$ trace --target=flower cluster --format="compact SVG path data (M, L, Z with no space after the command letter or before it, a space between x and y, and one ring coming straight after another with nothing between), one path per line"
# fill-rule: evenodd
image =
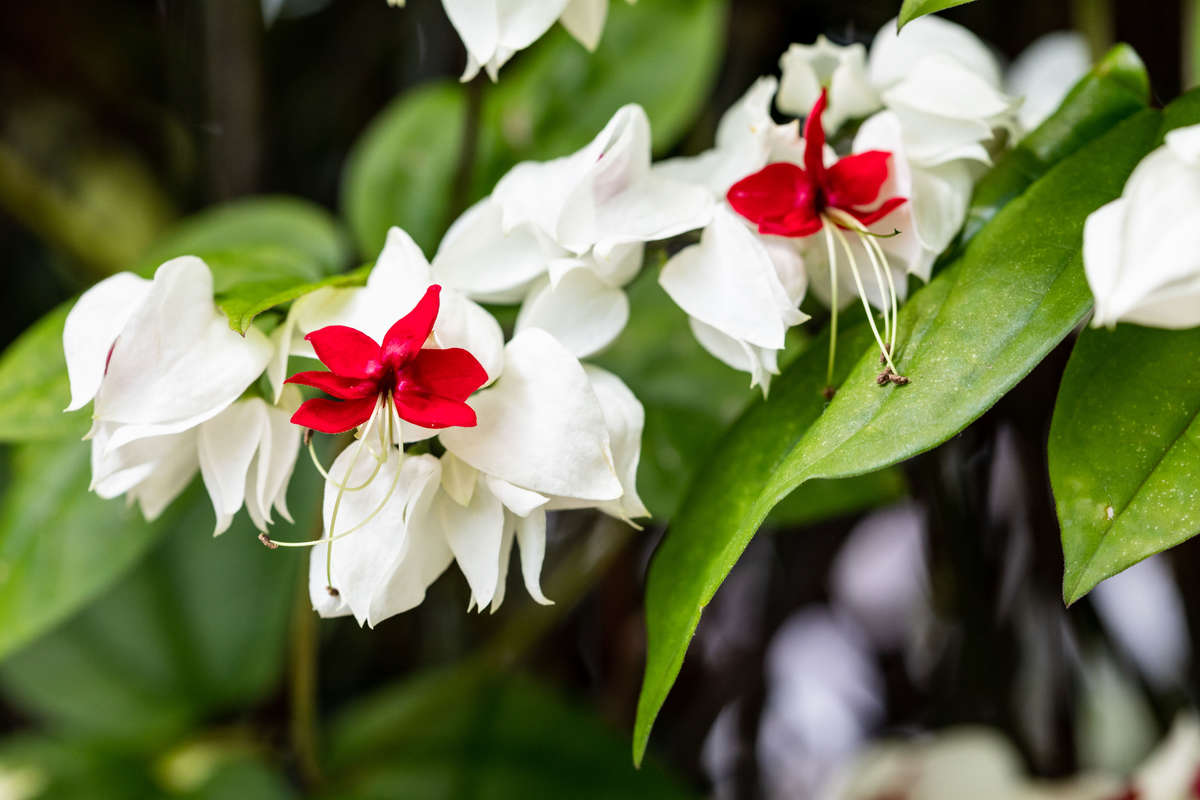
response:
M583 364L553 335L536 327L520 330L505 344L500 326L488 312L453 288L433 283L433 270L408 234L394 227L364 287L318 290L295 303L285 325L290 353L317 356L330 370L299 372L288 381L317 387L335 398L310 398L293 416L294 423L331 434L356 429L356 438L325 472L324 536L311 551L312 604L324 616L350 614L370 625L421 603L428 585L456 562L470 586L472 607L496 609L502 600L513 543L519 548L523 581L534 600L548 602L539 587L549 511L591 507L626 520L648 515L634 488L643 422L643 407L617 376Z
M301 436L288 420L300 397L293 389L271 404L247 392L271 359L271 346L266 336L252 328L244 338L230 329L227 319L213 303L213 278L206 263L189 255L162 264L151 281L126 272L114 275L84 292L67 317L63 339L71 391L70 411L94 401L93 425L88 435L92 445L92 489L106 499L123 494L139 504L148 520L157 517L186 487L199 469L213 503L217 519L215 533L223 533L243 503L258 529L265 531L275 509L287 520L286 489L296 461Z

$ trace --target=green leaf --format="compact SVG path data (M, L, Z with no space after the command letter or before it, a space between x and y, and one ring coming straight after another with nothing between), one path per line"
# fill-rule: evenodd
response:
M167 518L149 524L119 501L105 501L87 491L90 479L89 444L68 440L21 446L11 451L10 474L0 505L0 658L30 641L84 605L137 561L171 522Z
M155 242L141 262L140 272L148 276L163 262L179 255L195 255L204 259L212 269L218 305L228 314L232 329L244 334L256 315L324 284L327 279L341 280L339 273L348 263L347 244L335 220L322 208L297 198L270 196L241 199L215 207L183 220Z
M256 532L243 512L225 534L212 538L213 514L208 496L197 486L177 502L169 537L108 593L60 628L9 657L0 667L0 684L9 700L63 732L132 747L156 748L205 716L256 702L275 689L282 670L288 621L300 572L308 565L306 551L269 551L256 541ZM312 529L321 480L314 470L298 470L291 489L297 532ZM107 564L113 548L132 534L132 520L125 530L80 530L97 543L82 565L93 571ZM44 524L30 530L57 550L67 550L62 528ZM77 488L77 497L118 510L120 501L101 501ZM37 586L43 593L56 582L47 575Z
M1149 78L1144 65L1131 47L1123 44L1115 47L1075 86L1052 115L1018 142L1015 147L1004 155L976 186L962 236L963 241L968 240L1007 203L1019 195L1053 166L1131 115L1145 108L1149 99Z
M361 255L373 259L383 247L388 229L394 225L404 228L429 255L436 246L450 215L451 192L467 110L466 90L456 82L440 81L409 91L390 104L369 126L355 143L348 158L341 189L341 203Z
M1149 110L1139 113L1053 168L1021 197L1011 202L968 244L962 257L924 288L914 294L901 311L897 367L913 381L905 387L877 387L878 354L872 346L858 360L827 409L808 427L807 416L822 381L817 363L780 386L759 426L784 425L794 415L805 422L784 438L782 455L767 457L757 451L720 458L697 478L680 515L660 546L651 565L647 586L648 659L635 733L634 758L643 755L652 723L676 675L701 613L773 505L808 479L849 477L888 466L936 446L973 421L1022 378L1078 323L1092 305L1079 254L1085 216L1120 193L1127 175L1160 136L1160 114ZM728 500L728 517L713 505ZM862 345L838 348L861 354Z
M655 766L638 771L629 766L623 737L608 729L588 711L573 706L536 682L473 666L424 675L361 700L334 720L329 738L328 766L331 800L388 800L405 797L501 800L505 798L680 798L693 796Z
M889 468L861 475L832 480L815 480L806 482L790 493L773 508L764 525L768 527L783 527L794 528L842 516L854 514L900 500L907 494L907 483L900 468Z
M64 414L63 409L69 404L70 392L62 346L63 327L70 304L62 304L24 332L0 357L0 441L14 442L84 436L89 426L86 411Z
M904 0L898 18L898 27L901 29L910 22L922 16L969 3L974 0Z
M1064 600L1074 603L1102 580L1153 554L1185 541L1200 531L1200 506L1193 500L1200 492L1200 374L1184 365L1200 363L1200 329L1172 331L1120 325L1114 331L1087 329L1080 335L1063 378L1055 408L1048 446L1050 473L1061 529L1065 564Z
M25 735L0 741L0 784L6 791L3 797L21 800L125 800L149 800L163 796L138 760L91 746L84 742Z

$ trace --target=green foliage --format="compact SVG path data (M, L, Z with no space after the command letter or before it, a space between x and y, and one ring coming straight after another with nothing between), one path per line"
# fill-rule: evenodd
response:
M0 658L30 641L90 601L137 560L172 522L170 516L150 524L142 521L136 511L117 501L106 501L89 492L89 449L86 443L70 440L23 446L11 451L10 473L0 505Z
M677 673L701 612L772 507L787 493L808 480L858 475L893 464L938 445L973 421L1036 365L1086 315L1092 300L1082 272L1080 245L1085 216L1120 193L1127 175L1159 137L1159 113L1144 110L1063 161L997 214L967 246L961 258L908 301L901 311L897 367L913 381L906 387L877 387L878 354L872 346L854 365L829 407L809 426L804 423L772 459L756 451L720 457L697 477L682 515L665 538L651 566L647 588L648 659L635 733L634 758L643 755L652 723ZM757 426L790 425L805 418L821 384L818 365L809 363L807 371L790 371ZM736 512L719 522L706 498L717 496L742 499L729 504ZM785 392L807 398L807 404L779 400Z
M88 430L87 412L63 413L70 400L70 391L62 345L62 331L70 304L62 304L25 331L0 357L0 441L11 442L52 439L70 436L80 437Z
M209 209L178 224L156 241L141 262L140 273L150 275L162 262L180 255L198 255L212 268L218 305L228 314L231 328L243 334L258 314L328 283L338 285L350 278L338 274L348 263L348 247L336 221L320 207L302 200L288 197L259 197L238 200Z
M217 540L211 537L212 511L206 494L197 489L175 503L179 508L164 543L107 594L55 632L36 641L0 664L0 685L11 700L66 734L118 743L125 747L158 747L209 714L259 700L277 684L282 668L287 625L300 567L308 565L304 552L268 551L255 540L256 532L244 514ZM95 571L108 565L113 547L135 538L138 524L127 519L122 530L105 531L79 526L96 543L79 566ZM310 498L319 493L319 477L305 469L293 480L292 496L304 501L296 506L297 531L311 530L317 512ZM69 502L90 506L93 514L121 507L118 501L101 501L77 487ZM57 552L73 553L76 541L65 542L63 529L38 524L29 533L55 532L51 540ZM45 576L36 585L41 600L53 597L54 587L71 584Z
M474 87L483 93L478 148L468 197L454 197L462 133L467 120L468 88L445 80L402 94L374 120L351 151L342 184L342 206L362 257L371 259L381 250L391 225L404 227L430 255L460 204L486 195L504 172L521 160L560 157L588 143L623 104L641 103L651 119L655 150L664 151L678 140L701 111L722 57L727 0L643 0L632 7L613 2L600 46L591 54L558 28L506 66L499 84Z
M1184 541L1200 531L1200 506L1195 501L1200 485L1200 374L1186 366L1200 361L1200 329L1168 331L1121 324L1114 331L1087 329L1079 338L1065 372L1055 408L1048 449L1050 473L1061 527L1065 566L1064 599L1071 604L1100 582L1146 557Z
M680 798L693 796L654 766L638 771L629 766L624 739L584 710L574 707L538 683L471 665L421 676L363 699L332 722L328 766L331 787L326 796L340 800L389 800L396 797L469 799L474 798Z
M974 0L904 0L898 18L898 25L900 29L910 22L922 16L969 3Z
M346 162L341 191L342 210L353 232L360 253L371 259L382 249L389 227L401 225L428 254L436 246L451 211L450 207L454 173L461 148L461 137L467 115L467 96L464 87L449 81L439 81L404 93L380 113L357 140Z

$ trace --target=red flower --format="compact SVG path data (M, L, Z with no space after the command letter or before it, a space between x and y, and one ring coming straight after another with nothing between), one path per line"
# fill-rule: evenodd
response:
M773 163L732 185L726 197L735 211L757 225L760 233L792 237L805 237L820 231L824 223L823 213L829 209L836 209L850 215L864 225L869 225L881 219L907 200L899 197L890 198L873 208L888 174L889 152L874 150L844 157L827 169L824 164L825 136L821 120L827 101L824 89L805 122L804 168L788 162Z
M487 380L487 373L471 353L461 348L422 349L438 315L440 286L432 284L415 308L389 328L381 345L355 328L337 325L317 329L305 337L329 371L306 371L291 376L286 382L316 387L338 399L318 398L305 401L290 420L297 425L330 434L348 431L368 421L376 409L379 397L390 393L400 419L426 428L471 427L477 423L474 410L463 401Z

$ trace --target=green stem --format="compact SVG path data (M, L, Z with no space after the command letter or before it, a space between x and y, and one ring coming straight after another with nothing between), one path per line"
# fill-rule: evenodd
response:
M1183 7L1182 33L1183 37L1182 48L1182 87L1185 91L1200 84L1200 0L1184 0Z
M1094 61L1099 62L1115 42L1114 7L1114 0L1072 0L1071 10L1074 27L1086 38Z
M317 707L317 690L318 656L316 618L309 599L307 569L299 569L298 589L293 609L290 642L289 698L290 706L289 733L301 777L310 789L319 786L323 780L318 758Z

